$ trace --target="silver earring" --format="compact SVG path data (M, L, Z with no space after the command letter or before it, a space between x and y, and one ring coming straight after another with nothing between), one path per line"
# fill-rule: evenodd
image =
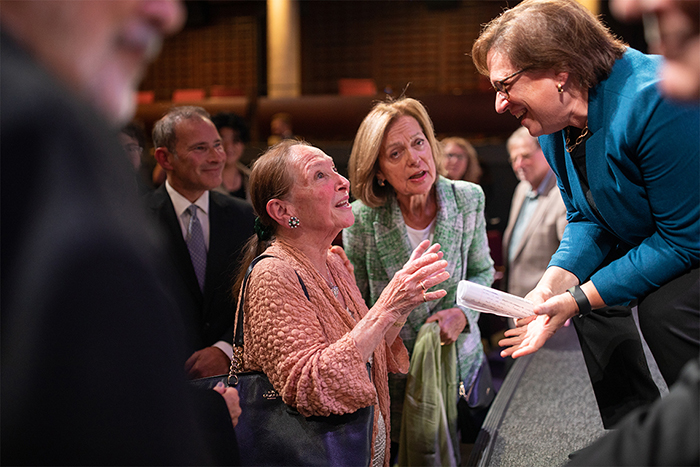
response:
M384 187L385 185L385 180L383 179L379 179L378 177L378 182L379 186Z
M295 216L291 216L288 222L290 228L294 229L299 227L300 223L300 219Z
M559 84L558 82L557 87L558 93L563 93L563 88L560 82Z

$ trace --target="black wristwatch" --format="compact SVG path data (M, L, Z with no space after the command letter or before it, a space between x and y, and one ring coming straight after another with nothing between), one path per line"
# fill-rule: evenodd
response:
M572 287L567 290L572 296L575 300L578 306L579 312L579 316L583 317L589 314L592 310L591 304L579 285L575 285L577 286Z

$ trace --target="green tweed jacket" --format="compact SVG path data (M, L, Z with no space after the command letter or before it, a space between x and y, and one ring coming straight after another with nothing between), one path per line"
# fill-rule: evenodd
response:
M400 334L411 355L418 332L429 316L441 310L456 307L456 292L459 281L465 279L487 286L492 285L494 270L487 239L484 212L485 198L482 190L477 184L461 181L451 181L439 176L436 185L438 208L433 242L440 244L448 265L449 279L435 287L445 289L448 293L443 299L420 305L412 311ZM354 266L356 282L368 306L373 305L396 272L401 269L409 258L412 251L403 217L395 197L391 197L383 207L369 208L357 199L352 205L355 221L353 226L343 231L343 246L348 257ZM459 364L463 380L470 383L484 357L478 324L478 312L462 307L469 323L469 331L462 334L458 340Z

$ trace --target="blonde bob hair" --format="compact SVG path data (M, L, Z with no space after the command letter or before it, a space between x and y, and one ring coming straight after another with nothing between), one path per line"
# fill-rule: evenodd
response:
M433 124L423 104L414 99L404 97L398 99L376 104L362 122L355 137L348 165L348 169L352 195L369 207L375 208L385 204L393 190L390 185L380 186L376 176L378 169L378 159L387 128L397 119L402 116L412 116L421 127L428 141L436 167L439 169L441 148L434 134Z
M608 76L616 60L622 57L627 45L612 34L606 26L587 9L575 0L525 0L516 6L505 11L486 25L472 47L472 59L478 71L488 77L487 55L491 50L505 55L516 69L537 70L553 70L557 72L568 72L574 79L573 84L585 89L593 87Z
M447 156L446 151L443 149L450 143L454 144L463 150L467 157L467 164L465 172L462 175L461 180L467 181L478 184L479 183L483 172L478 159L478 155L476 150L471 143L464 138L460 137L447 137L441 140L442 154L443 161Z

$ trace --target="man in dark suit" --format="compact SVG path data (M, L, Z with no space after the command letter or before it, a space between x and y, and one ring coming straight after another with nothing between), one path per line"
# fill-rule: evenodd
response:
M235 437L225 398L238 395L233 390L190 392L175 355L184 355L182 326L172 310L178 306L166 289L156 234L139 204L130 168L116 140L116 129L132 117L139 78L157 50L162 36L177 31L184 21L184 8L175 1L84 2L54 1L2 2L0 50L0 132L2 221L1 268L2 276L1 313L1 464L6 465L195 465L234 462L233 451L217 451L207 426L230 443Z
M190 377L195 378L227 373L230 361L236 298L232 293L233 281L239 264L238 260L242 247L254 231L254 213L251 205L241 200L212 190L220 185L226 157L220 136L208 113L200 107L185 106L174 108L156 123L153 130L155 157L167 174L167 180L161 187L146 197L147 206L157 220L167 231L168 249L170 258L179 278L179 288L190 304L185 318L191 331L192 355L186 360L186 368Z

